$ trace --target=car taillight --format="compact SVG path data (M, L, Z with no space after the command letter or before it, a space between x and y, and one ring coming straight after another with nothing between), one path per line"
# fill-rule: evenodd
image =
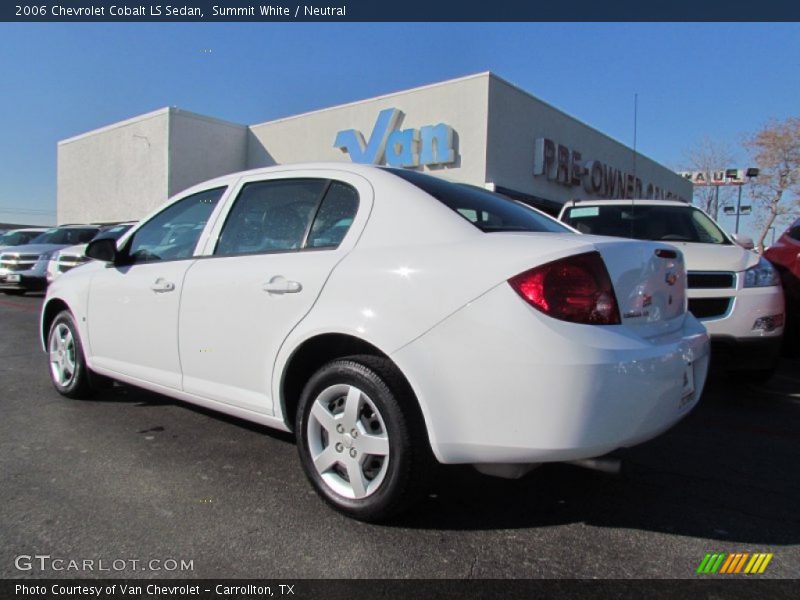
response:
M569 322L607 325L621 323L617 301L609 275L602 258L597 251L572 256L536 267L509 279L509 283L516 292L532 306L551 317Z

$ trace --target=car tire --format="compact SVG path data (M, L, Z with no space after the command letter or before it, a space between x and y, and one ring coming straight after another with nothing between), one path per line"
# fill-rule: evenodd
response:
M389 360L371 356L354 356L335 360L323 366L310 379L302 392L296 417L295 432L300 459L305 473L317 492L334 508L350 517L367 522L384 521L398 515L408 508L426 492L435 460L432 455L421 413L408 385Z
M71 398L85 398L90 396L93 390L90 381L90 377L78 331L71 313L65 310L59 313L51 324L47 340L47 347L51 381L58 392L64 396Z

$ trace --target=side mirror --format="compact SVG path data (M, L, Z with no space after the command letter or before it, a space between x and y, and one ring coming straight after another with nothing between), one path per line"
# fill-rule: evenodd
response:
M748 250L754 250L754 242L752 238L748 236L739 234L733 234L732 237L735 242L744 248Z
M107 238L92 241L88 244L85 251L85 255L89 258L104 262L114 263L117 259L118 253L115 240Z

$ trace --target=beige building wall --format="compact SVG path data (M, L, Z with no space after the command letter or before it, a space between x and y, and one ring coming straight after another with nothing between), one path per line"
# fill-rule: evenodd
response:
M248 127L177 109L171 109L169 127L169 167L167 196L171 196L202 181L245 169L247 148Z
M420 170L479 186L492 185L546 201L550 210L569 199L608 196L590 191L583 185L536 173L535 166L542 139L548 139L553 147L581 155L581 165L595 160L607 169L625 174L634 173L634 155L632 149L534 97L488 72L246 127L174 108L166 108L65 140L58 144L58 222L105 222L140 219L171 196L192 185L217 176L249 168L313 161L351 162L352 156L336 147L337 134L350 129L361 133L368 144L381 111L396 109L402 113L392 129L421 131L426 127L446 124L453 132L454 161L445 165L423 166ZM691 199L692 183L639 153L635 159L635 173L642 181L642 197L650 184L663 195ZM386 164L383 155L374 162Z
M57 150L57 220L58 224L135 220L158 206L167 196L169 165L169 109L165 108L97 130L59 142Z
M278 164L314 161L333 161L352 162L349 155L334 147L337 133L343 130L354 129L360 131L368 142L379 114L383 109L398 108L404 115L397 128L401 129L416 128L443 123L453 127L456 159L453 164L423 170L472 184L483 185L485 178L489 81L488 73L476 75L278 120L252 126L248 144L248 167L253 168Z
M588 192L582 185L567 185L548 179L546 175L535 175L536 139L545 138L580 153L582 162L597 160L625 173L634 173L634 154L632 149L540 100L496 76L491 75L489 87L488 149L486 180L514 190L563 203L572 199L602 196ZM692 186L684 179L669 169L638 153L635 159L635 173L642 181L644 196L649 182L688 201L692 199Z
M165 108L62 141L58 144L57 171L57 223L109 222L138 220L161 205L169 197L192 185L214 177L246 168L247 127L173 108Z

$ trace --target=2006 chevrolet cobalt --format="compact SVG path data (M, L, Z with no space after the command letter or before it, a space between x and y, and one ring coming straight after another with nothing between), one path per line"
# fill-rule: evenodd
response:
M301 463L314 488L336 509L362 520L384 520L405 508L421 493L434 462L475 464L484 473L511 474L543 462L585 459L648 440L673 425L698 402L708 368L708 338L704 328L686 311L685 270L681 253L667 244L580 235L549 217L488 191L415 172L345 164L313 164L275 167L229 175L191 188L168 202L118 241L94 240L85 252L96 260L68 272L49 288L41 317L41 334L55 388L66 397L85 396L101 378L110 378L296 434Z

